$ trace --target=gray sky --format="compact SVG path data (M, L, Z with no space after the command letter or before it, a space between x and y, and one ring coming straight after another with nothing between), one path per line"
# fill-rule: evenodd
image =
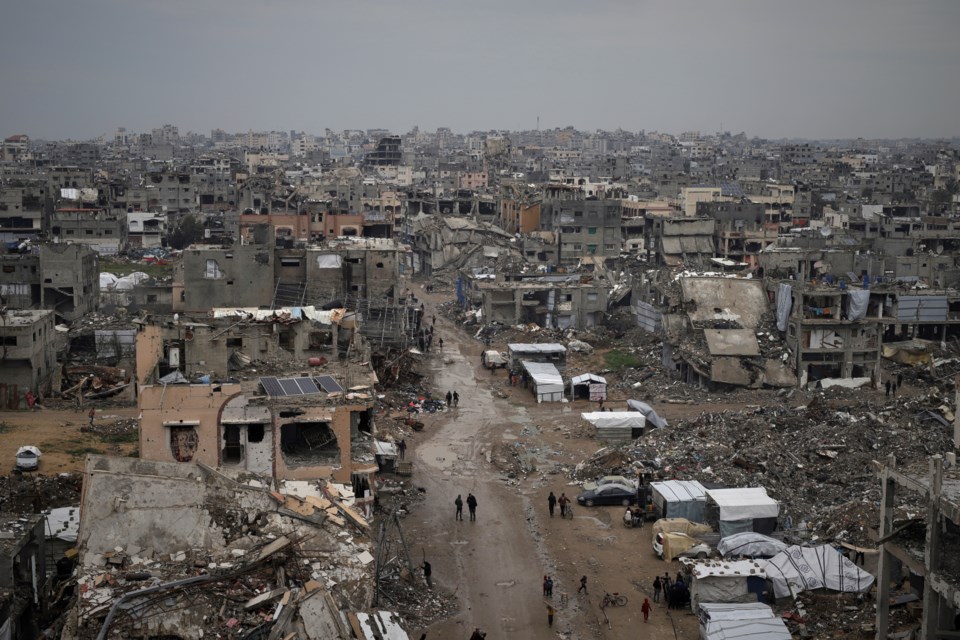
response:
M934 137L960 134L960 2L949 0L409 0L10 0L2 11L4 27L0 47L0 134L25 133L35 138L90 138L122 127L142 132L169 122L184 131L307 130L384 127L402 134L416 124L429 131L443 125L462 132L497 128L524 129L557 127L714 132L720 128L766 137Z

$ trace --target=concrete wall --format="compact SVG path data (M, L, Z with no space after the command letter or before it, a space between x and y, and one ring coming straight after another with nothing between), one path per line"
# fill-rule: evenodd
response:
M272 303L274 291L274 256L272 247L260 245L236 245L227 249L191 247L183 252L183 298L181 308L185 311L206 311L215 307L253 307L266 306Z
M57 364L54 340L54 313L45 311L7 311L0 316L0 384L17 385L19 396L29 390L46 395L50 393L52 381L56 374Z

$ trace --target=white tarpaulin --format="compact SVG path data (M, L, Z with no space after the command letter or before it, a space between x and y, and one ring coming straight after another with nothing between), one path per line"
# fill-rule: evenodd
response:
M766 562L766 577L772 582L776 597L785 597L791 595L791 588L795 592L825 588L842 592L862 593L868 591L874 583L875 577L860 568L829 545L823 545L816 547L792 546Z
M691 567L691 604L693 611L698 611L700 603L723 602L757 602L756 594L749 589L751 578L762 580L765 576L763 561L709 561L698 562Z
M870 291L861 289L853 289L848 291L847 298L847 319L852 321L861 319L866 317L867 310L870 297Z
M720 508L720 520L724 521L765 518L776 518L779 513L779 504L767 495L766 490L762 487L751 487L749 488L719 489L707 490L706 494Z
M321 269L334 268L340 268L342 265L342 256L335 254L320 254L316 257L317 263L317 267Z
M784 332L787 330L788 320L792 305L792 288L790 284L780 282L776 299L776 313L777 327L779 331Z
M522 361L523 368L533 382L534 390L538 402L549 401L559 402L563 400L564 388L564 383L561 375L553 364Z
M641 429L644 428L646 420L642 415L635 412L587 412L580 414L582 418L598 428L627 427L633 429L637 428Z
M652 482L650 486L654 503L660 509L662 517L669 518L685 518L694 522L704 522L704 506L706 489L700 482L693 481L669 480L660 482Z
M658 415L656 411L649 405L643 402L631 399L626 402L630 410L641 412L645 417L648 422L657 428L663 428L669 425L667 421Z
M80 511L79 506L75 507L65 507L52 509L46 517L46 538L57 538L69 542L76 542L78 535L79 527Z
M105 272L101 272L99 275L99 281L101 290L107 289L111 289L115 284L118 280L117 276L111 273Z
M788 548L787 544L774 538L753 532L743 532L722 538L717 546L717 551L724 556L772 557Z
M704 640L791 640L792 635L780 617L737 621L733 620L726 620L709 623L705 628L702 636Z

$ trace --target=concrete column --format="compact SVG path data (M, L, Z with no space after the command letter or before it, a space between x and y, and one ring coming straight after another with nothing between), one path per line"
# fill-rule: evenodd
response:
M928 495L927 523L925 553L925 575L923 599L923 613L920 638L932 640L938 637L937 630L939 625L941 596L933 589L932 580L932 574L940 567L941 545L940 503L943 474L943 460L941 455L933 455L930 460L930 487Z
M889 624L889 605L892 557L887 550L887 542L883 542L880 548L877 583L877 614L876 625L877 629L876 640L886 640L888 636ZM880 514L879 533L880 539L892 532L896 490L896 485L889 472L896 470L896 457L891 455L886 458L884 469L881 474L882 486L882 496Z

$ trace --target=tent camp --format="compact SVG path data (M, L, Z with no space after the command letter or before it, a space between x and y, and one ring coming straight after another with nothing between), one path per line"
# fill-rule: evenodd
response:
M757 602L749 603L700 603L697 610L701 640L755 640L761 638L765 640L789 640L791 635L788 629L780 618L774 614L769 605Z
M511 343L507 345L510 364L511 369L516 369L518 364L525 362L533 362L550 363L562 368L566 361L566 347L558 343Z
M572 399L587 399L591 401L595 401L606 400L607 392L607 383L605 378L590 373L586 373L572 378L570 385L570 394Z
M776 597L785 597L794 592L824 588L844 592L862 593L868 591L875 580L874 576L860 568L828 544L815 547L792 546L766 562L767 575L772 583Z
M564 400L564 383L561 375L554 364L523 361L522 366L527 375L531 387L538 402L557 402Z
M766 490L762 487L751 487L749 488L716 489L706 490L706 521L717 529L722 537L747 531L766 534L772 533L776 529L779 512L779 504L767 495Z
M691 568L691 605L694 612L698 610L699 603L711 603L758 602L767 588L765 567L766 561L755 561L751 560L731 561L717 561L695 562Z
M596 437L602 440L613 442L625 442L643 435L645 424L645 419L642 415L635 412L608 412L586 412L581 414L582 418L594 426L597 430Z
M627 401L628 408L633 411L637 411L642 413L650 424L655 428L662 428L668 426L667 421L658 415L656 411L649 405L643 402L631 399Z
M756 533L750 532L743 532L722 538L717 547L717 551L725 557L731 557L744 556L753 558L762 557L767 558L772 557L786 549L788 545L780 540Z
M701 483L694 481L669 480L661 482L652 482L650 486L652 500L657 517L664 518L684 518L696 522L705 522L704 510L706 489Z

